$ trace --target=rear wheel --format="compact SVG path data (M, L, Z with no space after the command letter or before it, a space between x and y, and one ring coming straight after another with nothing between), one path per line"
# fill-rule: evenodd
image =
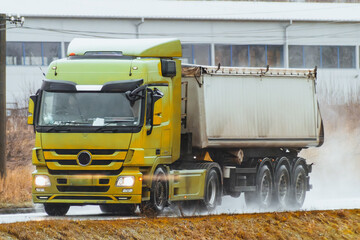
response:
M250 207L254 207L258 208L263 209L269 208L272 202L273 186L273 177L271 172L268 166L267 165L263 165L259 170L256 177L256 191L254 192L245 192L245 201L247 206Z
M291 190L290 179L290 175L288 169L285 165L281 165L276 171L275 175L274 188L274 199L275 207L282 209L286 208L288 206L290 197Z
M65 216L68 211L70 207L70 205L66 204L55 204L45 203L44 206L45 212L50 216Z
M107 205L100 205L100 210L104 213L116 214L120 215L129 216L134 215L136 209L136 205L124 204L109 204Z
M298 165L295 169L292 181L292 187L291 202L291 206L297 209L301 208L304 202L306 194L307 186L306 172L303 166L302 165Z

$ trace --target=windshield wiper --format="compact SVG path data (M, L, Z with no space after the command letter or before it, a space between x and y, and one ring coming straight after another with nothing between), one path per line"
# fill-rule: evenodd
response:
M119 125L111 126L108 124L114 123L129 122L133 122L133 118L132 120L128 119L119 119L115 120L106 120L104 125L99 127L94 131L96 132L104 130L113 132L117 132L119 130L112 128L107 128L110 127L120 127L118 126Z
M74 126L75 124L80 125L89 125L90 123L83 122L71 121L62 121L59 123L64 124L68 124L66 125L59 125L62 126Z
M51 132L55 131L56 132L68 132L71 130L68 128L63 128L67 126L53 126L46 130L46 132Z

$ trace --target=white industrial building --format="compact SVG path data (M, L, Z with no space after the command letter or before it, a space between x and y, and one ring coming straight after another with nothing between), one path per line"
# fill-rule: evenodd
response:
M319 80L318 91L328 100L339 103L358 100L359 85L360 4L314 3L291 3L212 1L165 1L73 0L54 1L46 0L29 1L22 0L1 2L0 12L26 17L23 27L7 24L7 103L20 102L40 86L43 78L40 68L44 71L52 60L65 57L68 44L74 37L135 38L157 38L166 37L179 38L183 45L183 62L195 64L249 67L271 67L309 68L319 67Z

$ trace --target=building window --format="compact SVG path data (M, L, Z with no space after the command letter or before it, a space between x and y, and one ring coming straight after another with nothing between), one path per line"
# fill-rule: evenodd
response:
M210 65L211 63L211 49L210 44L183 44L182 47L182 58L179 59L181 59L183 63L193 64L202 65Z
M36 65L34 66L44 65L42 59L42 47L40 42L36 43L32 42L26 42L25 44L24 42L25 60L25 65Z
M342 68L355 68L355 46L340 46L339 49L339 67Z
M47 42L43 43L43 65L49 65L51 62L60 58L60 44L58 43Z
M7 42L6 45L6 64L9 65L22 65L23 63L23 44L20 42Z
M272 67L283 67L283 46L279 45L215 45L215 64L219 63L224 66L250 67L264 67L269 64Z
M249 49L247 45L233 45L232 48L232 65L235 66L248 66L248 51Z
M292 68L297 68L302 67L304 66L303 51L303 47L301 46L289 46L289 67Z
M292 68L314 68L316 65L320 68L355 68L355 46L289 46L289 66Z
M65 51L64 52L66 57L67 55L67 53L70 42L65 42L64 45Z
M211 65L211 60L210 56L211 48L209 44L194 44L193 47L194 60L194 64L203 65Z
M266 65L268 65L272 67L283 67L283 46L272 45L268 45L267 48L267 61Z
M18 42L7 42L6 61L7 65L28 65L32 66L49 65L53 61L60 58L61 54L61 46L59 42L22 42L24 43Z
M317 66L321 67L320 62L320 47L318 46L304 46L304 50L305 68L313 68L316 66Z
M267 65L266 62L266 51L265 46L250 46L250 67L262 67Z

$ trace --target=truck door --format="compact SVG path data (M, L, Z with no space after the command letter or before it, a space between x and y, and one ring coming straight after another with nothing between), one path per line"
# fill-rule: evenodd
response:
M170 134L169 111L169 106L168 108L169 101L168 90L168 86L158 86L154 87L149 87L147 93L146 117L147 139L147 144L149 151L154 151L149 153L149 155L170 155ZM164 95L161 98L157 99L151 96L157 93L157 91Z

